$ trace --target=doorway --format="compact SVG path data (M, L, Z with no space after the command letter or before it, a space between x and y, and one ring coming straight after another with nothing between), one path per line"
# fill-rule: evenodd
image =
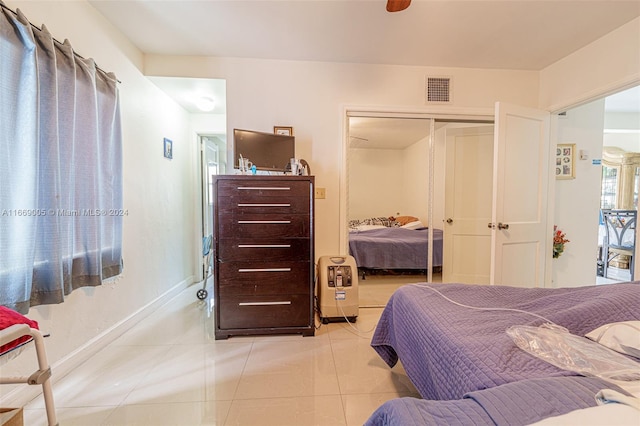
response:
M628 210L625 214L637 217L638 199L638 191L640 184L640 86L611 95L605 98L604 112L605 116L604 120L601 192L601 209L610 208ZM620 255L606 256L606 250L602 250L601 260L604 267L604 257L611 259L602 271L598 270L597 283L604 283L632 281L635 259L635 255L631 256ZM637 238L635 232L637 225L631 224L629 230L621 235L622 239L621 244L631 247L630 251L634 252ZM615 232L611 232L608 238L611 243L615 243L615 235L625 228L618 228ZM611 171L615 171L617 178L615 183L611 181ZM600 220L600 231L604 227L606 231L606 220ZM613 189L614 199L610 198L607 189ZM602 232L603 236L607 238L607 232ZM607 183L615 185L607 187ZM627 232L629 236L624 237Z
M601 262L602 258L601 250L605 232L600 210L603 207L616 207L616 203L606 193L607 188L603 186L603 173L606 169L607 160L603 150L610 148L621 149L628 153L640 152L640 87L622 89L617 93L600 98L570 109L558 115L558 143L575 144L575 176L571 179L560 179L555 182L555 205L554 222L565 234L570 241L565 246L563 254L559 258L553 259L553 282L555 287L570 287L612 283L632 280L628 266L619 270L612 269L606 278L602 276ZM632 177L633 193L637 194L638 178ZM637 210L637 197L633 194L634 198L630 207Z

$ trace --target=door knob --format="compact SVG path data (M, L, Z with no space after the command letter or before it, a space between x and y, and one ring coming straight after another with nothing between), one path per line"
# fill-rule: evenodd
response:
M449 218L445 221L449 224L452 224L453 223L453 219L451 218Z
M502 229L506 230L509 229L509 224L504 224L500 222L498 224L498 229L500 230L504 230Z

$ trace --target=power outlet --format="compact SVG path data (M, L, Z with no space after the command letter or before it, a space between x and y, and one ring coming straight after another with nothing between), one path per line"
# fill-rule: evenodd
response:
M324 188L315 188L315 198L318 199L325 199L326 197L326 189Z

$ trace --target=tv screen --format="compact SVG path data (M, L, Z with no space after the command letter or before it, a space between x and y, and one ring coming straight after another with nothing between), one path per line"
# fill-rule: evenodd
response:
M234 168L239 168L239 162L240 156L252 162L258 170L273 171L284 172L290 163L290 159L295 157L295 140L294 136L289 136L248 130L234 129Z

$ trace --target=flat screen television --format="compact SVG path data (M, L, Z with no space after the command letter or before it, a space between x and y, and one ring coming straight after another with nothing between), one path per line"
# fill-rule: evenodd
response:
M295 157L295 137L249 130L234 129L234 168L239 168L239 161L240 157L247 159L255 165L257 170L272 171L283 172L289 168L290 159Z

